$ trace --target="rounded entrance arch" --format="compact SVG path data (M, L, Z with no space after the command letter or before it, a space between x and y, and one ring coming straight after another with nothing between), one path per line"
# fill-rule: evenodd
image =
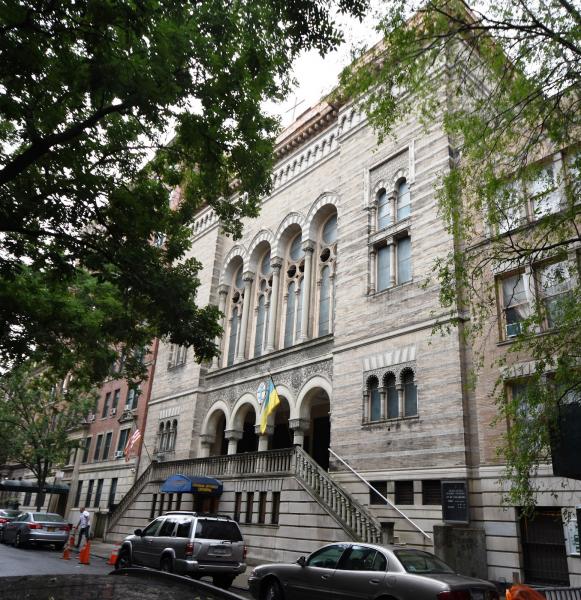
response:
M318 376L306 383L298 396L297 405L300 419L305 425L303 441L303 448L321 467L327 470L329 465L330 425L330 397L331 385L325 378Z

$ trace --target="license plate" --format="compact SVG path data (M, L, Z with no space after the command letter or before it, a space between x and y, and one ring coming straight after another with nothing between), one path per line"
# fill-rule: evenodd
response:
M47 527L47 531L51 532L56 530L55 529L54 527L53 527Z
M484 592L481 590L472 590L471 592L471 596L472 600L484 600Z
M228 548L222 547L216 547L212 548L212 554L218 555L222 555L221 556L230 554L230 550Z

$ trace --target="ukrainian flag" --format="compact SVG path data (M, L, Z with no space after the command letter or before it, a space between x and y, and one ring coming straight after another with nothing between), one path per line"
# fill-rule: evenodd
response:
M269 383L261 417L260 431L262 435L266 431L267 423L268 416L274 412L276 408L280 403L280 399L277 392L274 382L271 377Z

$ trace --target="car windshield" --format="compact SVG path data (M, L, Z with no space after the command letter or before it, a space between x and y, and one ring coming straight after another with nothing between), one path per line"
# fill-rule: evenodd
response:
M33 517L34 521L39 522L64 522L63 517L57 514L43 513L33 513Z
M435 556L426 552L406 549L404 550L395 550L394 553L405 569L408 573L419 574L454 573L453 569L444 562Z

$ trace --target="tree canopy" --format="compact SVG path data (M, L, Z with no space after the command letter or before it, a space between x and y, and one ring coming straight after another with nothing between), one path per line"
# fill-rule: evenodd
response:
M581 398L581 293L577 249L581 240L580 128L581 124L581 12L568 0L537 0L533 2L506 0L487 4L485 9L471 8L460 0L431 0L419 3L390 0L379 26L384 40L373 49L363 49L354 66L343 74L341 93L361 98L371 121L382 136L394 133L395 125L414 110L428 127L442 125L452 143L451 168L441 175L437 192L441 214L456 244L448 256L438 258L434 267L440 286L440 301L449 316L438 327L440 333L459 326L466 342L474 348L475 375L492 368L499 376L491 396L498 403L497 425L507 430L500 451L506 464L507 501L531 508L535 502L534 476L540 463L548 460L551 434L557 424L560 405ZM497 278L508 271L517 276L499 313L497 299L508 287ZM535 366L520 378L507 367L525 361ZM499 318L506 346L506 352L498 352ZM509 312L526 297L526 310ZM506 382L512 379L516 393L507 392Z
M58 373L48 368L37 368L29 363L21 365L0 377L0 457L2 463L15 462L27 468L37 478L39 489L43 489L48 478L52 473L53 467L66 464L71 452L79 444L70 438L71 431L79 429L84 419L96 401L96 396L87 380L68 378L63 382ZM39 511L42 505L42 495L38 493L37 498Z
M335 47L342 37L332 18L336 11L361 17L366 0L237 0L233 2L149 0L130 2L112 0L52 1L9 0L0 3L0 310L0 355L4 365L17 365L33 355L63 372L82 367L96 382L107 373L116 347L140 348L157 335L194 348L198 360L210 358L217 352L213 341L219 332L217 307L196 305L200 263L188 253L194 216L199 207L212 205L227 233L239 235L242 218L258 214L260 200L269 190L277 122L260 108L264 99L280 99L288 92L290 65L299 52L314 48L323 54ZM140 360L125 360L127 373L140 371ZM179 197L170 207L169 196L179 186Z

